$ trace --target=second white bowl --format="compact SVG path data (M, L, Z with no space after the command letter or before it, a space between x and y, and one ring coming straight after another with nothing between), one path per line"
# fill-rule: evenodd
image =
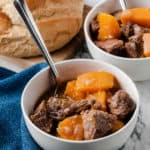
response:
M101 0L89 13L86 18L84 25L84 29L85 37L88 49L92 56L94 58L98 60L102 60L106 62L110 63L118 67L124 71L135 81L139 81L146 80L150 79L150 58L126 58L120 57L107 53L101 49L96 46L92 40L90 36L90 32L89 27L90 27L90 23L96 15L100 12L104 12L111 13L121 9L121 7L119 1L120 0ZM149 7L150 9L150 1L148 0L144 0L140 1L136 0L127 0L128 6L129 8L136 7Z

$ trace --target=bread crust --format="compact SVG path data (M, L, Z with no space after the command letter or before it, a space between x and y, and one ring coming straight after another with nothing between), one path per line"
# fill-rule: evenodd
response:
M0 13L0 24L1 22L0 27L0 34L2 34L6 31L11 27L11 21L9 17L5 14L1 12Z
M41 33L47 46L49 51L52 52L57 50L61 48L71 40L79 31L82 25L83 2L83 0L31 0L27 0L28 5L31 10L34 17ZM23 23L21 19L13 6L12 1L14 0L1 0L0 5L0 54L5 55L19 57L29 57L41 55L41 54L31 36L26 28ZM5 32L1 32L1 23L4 24ZM1 17L1 13L3 13L5 17Z

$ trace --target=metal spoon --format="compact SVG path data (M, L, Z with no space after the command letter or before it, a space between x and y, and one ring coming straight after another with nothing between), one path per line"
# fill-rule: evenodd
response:
M47 48L41 35L36 24L28 7L25 1L23 0L14 0L14 5L19 14L27 27L30 33L35 41L37 45L41 51L45 59L50 67L50 68L52 72L52 74L54 78L53 80L54 80L57 86L60 81L60 77L58 72L50 55Z
M126 0L120 0L120 3L122 10L126 10L128 7L127 8L127 4Z

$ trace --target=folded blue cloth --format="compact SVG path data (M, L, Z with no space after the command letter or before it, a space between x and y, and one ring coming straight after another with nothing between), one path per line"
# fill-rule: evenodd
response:
M43 68L47 66L45 63L43 63L34 66L20 73L16 73L6 69L2 68L0 68L0 150L38 150L40 149L36 143L35 143L27 130L23 119L22 116L20 103L21 99L21 95L24 88L26 84L32 76L42 69Z

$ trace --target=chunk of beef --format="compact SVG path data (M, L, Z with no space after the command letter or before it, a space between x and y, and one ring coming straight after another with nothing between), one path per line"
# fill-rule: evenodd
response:
M137 24L135 24L133 25L134 35L140 35L144 33L144 32L143 28L139 25Z
M109 109L110 109L110 112L115 115L120 119L124 119L130 115L132 114L135 109L136 105L134 101L132 99L128 94L128 93L123 90L118 90L120 91L117 91L113 97L107 100Z
M129 42L126 43L125 46L128 57L133 58L137 58L142 56L143 50L143 45L142 34L138 34L133 36L132 35L129 39Z
M144 27L137 24L135 24L133 25L134 35L136 35L146 33L150 33L150 28L148 27Z
M125 44L126 52L128 57L131 58L138 58L139 56L139 54L137 50L136 44L133 42L128 42L126 43Z
M88 110L84 112L81 113L83 121L84 135L85 140L87 140L99 138L105 136L105 135L109 134L113 127L114 123L116 119L116 117L115 116L103 111L97 110L91 109L93 110Z
M95 19L94 18L91 22L90 26L91 30L92 33L97 34L99 29L99 24L97 20Z
M100 41L96 41L94 42L96 45L97 46L100 48L101 48L107 52L113 54L120 56L122 56L124 54L124 50L123 41L122 40L114 39L108 39L110 40Z
M65 118L66 117L66 113L65 115L64 110L68 108L72 105L73 101L74 100L62 98L50 97L48 101L47 102L47 109L49 116L50 117L54 119L61 120Z
M127 39L131 36L134 35L133 24L132 22L128 22L127 24L121 27L121 31L123 36Z
M79 113L83 111L83 110L92 109L90 108L98 109L102 108L100 106L100 102L99 104L96 100L92 99L87 99L89 100L85 99L84 101L84 99L80 101L76 101L73 103L72 104L70 107L70 108L65 109L65 113L68 112L68 114L72 112L73 113Z
M87 100L75 101L69 98L64 99L60 98L51 97L51 99L50 97L47 103L47 106L49 117L57 120L62 120L67 116L73 115L77 113L79 113L84 110L90 109L90 108L95 106L95 107L99 105L95 103L97 103L96 100Z
M38 127L44 131L48 133L50 133L52 126L52 119L49 119L47 113L46 106L46 102L43 100L36 109L30 116L31 121Z
M137 50L140 55L143 53L143 34L140 34L132 36L129 38L129 42L134 42L136 44Z
M140 45L142 41L142 36L144 35L140 34L137 34L139 35L134 35L130 37L129 38L129 42L133 42Z

